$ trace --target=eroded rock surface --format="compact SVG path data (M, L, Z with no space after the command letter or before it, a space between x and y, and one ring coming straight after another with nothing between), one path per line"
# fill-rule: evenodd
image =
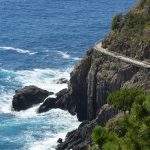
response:
M43 102L46 97L48 97L48 96L53 94L53 92L49 92L45 90L39 88L35 86L27 86L22 89L16 90L15 94L13 98L12 105L12 109L16 111L24 110L31 107L36 104Z
M68 133L66 137L65 142L62 142L64 143L58 145L57 150L68 150L72 149L73 150L87 150L88 148L88 146L91 142L91 137L92 131L96 125L99 125L104 126L106 122L114 117L118 114L118 111L113 108L110 106L106 104L101 109L97 117L97 118L92 121L86 121L82 122L78 128L78 129L75 130Z

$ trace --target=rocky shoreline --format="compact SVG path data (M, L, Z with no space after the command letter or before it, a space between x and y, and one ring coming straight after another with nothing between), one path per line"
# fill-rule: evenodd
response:
M87 150L89 145L91 144L91 134L94 127L98 125L104 126L107 121L118 116L121 112L118 111L108 105L106 100L108 95L117 90L128 87L138 87L143 88L146 92L150 87L150 71L141 66L138 66L131 62L129 63L108 55L96 50L95 48L91 48L87 53L85 57L77 64L73 70L70 75L70 81L63 79L57 82L60 83L67 83L69 87L55 94L55 97L50 97L49 95L53 94L53 93L40 89L34 86L25 87L24 89L16 91L16 95L14 96L12 104L12 108L17 111L31 107L35 104L43 102L42 103L36 112L41 113L47 111L51 109L59 108L67 111L73 115L77 115L78 120L82 122L79 127L75 130L68 133L65 140L66 141L58 140L59 143L57 147L58 150ZM147 26L146 22L149 18L149 12L147 9L148 0L140 1L139 5L131 10L125 15L118 15L113 21L113 29L110 33L102 42L102 46L114 52L114 51L123 54L124 56L133 58L139 60L143 60L149 62L150 59L149 40L148 36L150 29L146 26L146 32L144 24L138 24L137 28L137 23L143 19L143 21ZM144 16L139 20L137 16L144 12L148 16L146 21ZM136 27L137 31L134 30L134 26ZM143 31L138 31L139 29L143 29ZM134 22L131 21L135 18Z
M92 131L95 126L99 125L103 126L107 121L115 117L119 112L113 108L106 103L106 99L109 94L121 88L134 86L138 87L142 87L146 89L150 89L150 77L146 70L142 68L135 66L132 64L128 64L106 55L99 52L94 49L88 51L86 56L77 64L75 68L71 74L71 78L68 84L68 89L64 89L57 93L55 97L51 97L45 98L53 93L38 88L34 86L25 87L24 89L16 91L16 95L15 95L13 100L12 107L15 108L16 100L19 104L17 105L20 106L27 104L23 101L29 102L28 101L32 102L27 108L31 107L34 103L35 104L43 102L39 107L37 112L40 113L53 109L58 108L69 111L73 115L77 115L78 119L82 122L78 129L68 133L66 137L65 141L59 144L57 150L67 150L71 149L76 150L86 150L89 144L91 144L91 135ZM44 96L40 94L44 92ZM19 108L14 110L20 110ZM35 100L34 102L30 99Z

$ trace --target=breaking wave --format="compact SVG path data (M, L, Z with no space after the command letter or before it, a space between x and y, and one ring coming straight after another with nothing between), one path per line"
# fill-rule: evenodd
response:
M57 51L58 54L62 56L62 58L67 59L71 58L70 57L70 56L67 52Z
M11 112L11 104L13 96L15 93L15 89L30 85L34 85L47 90L55 92L55 93L62 89L68 86L65 84L56 84L56 80L60 78L64 78L69 79L69 74L72 69L73 68L69 68L64 70L54 69L35 69L31 70L13 71L1 69L0 72L0 83L5 80L8 88L4 85L1 84L0 89L0 122L1 122L0 126L0 130L7 130L9 127L9 134L5 134L5 133L1 131L0 140L3 143L7 143L4 147L0 145L1 149L9 149L10 147L13 149L14 144L17 140L18 149L27 150L52 150L56 148L58 138L65 138L66 133L78 127L79 123L76 116L71 116L67 111L63 111L59 109L53 109L47 112L41 114L37 114L37 109L40 105L36 105L29 109L18 112Z
M6 50L11 51L15 51L22 54L26 54L33 55L37 53L38 52L31 52L31 51L18 48L11 47L1 46L0 45L0 50Z

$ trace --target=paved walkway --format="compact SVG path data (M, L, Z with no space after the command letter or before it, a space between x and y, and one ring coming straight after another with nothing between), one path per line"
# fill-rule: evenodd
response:
M134 65L146 68L149 68L150 70L150 63L146 62L147 61L142 61L136 60L132 58L130 58L124 55L118 54L120 53L112 52L107 49L102 48L102 44L101 43L97 43L94 48L102 53L103 53L110 56L117 58L124 61L125 62L134 64Z

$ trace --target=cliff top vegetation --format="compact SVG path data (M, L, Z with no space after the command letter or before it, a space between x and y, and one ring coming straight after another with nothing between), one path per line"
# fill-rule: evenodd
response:
M111 101L112 105L116 106L116 103L119 107L121 106L124 107L126 106L127 110L130 105L131 113L125 115L114 119L108 122L105 127L97 126L94 130L92 135L93 141L93 145L90 150L149 150L150 148L150 94L144 95L141 89L137 89L129 88L131 89L126 89L118 91L114 93L109 96L108 101L112 100L114 101ZM123 106L122 105L122 101L123 95L125 96L125 97L123 101L125 102ZM125 95L123 94L125 94L129 94L129 96ZM134 101L131 99L129 99L133 97ZM127 102L131 101L131 103L130 104ZM134 92L137 91L137 94ZM121 97L120 99L118 98Z
M150 61L149 58L150 60L150 1L148 0L139 0L141 1L137 4L130 10L125 14L120 13L115 16L112 21L112 30L108 35L103 41L102 43L104 48L108 48L109 50L114 51L121 53L130 57L133 57L142 60L147 59L147 61Z

